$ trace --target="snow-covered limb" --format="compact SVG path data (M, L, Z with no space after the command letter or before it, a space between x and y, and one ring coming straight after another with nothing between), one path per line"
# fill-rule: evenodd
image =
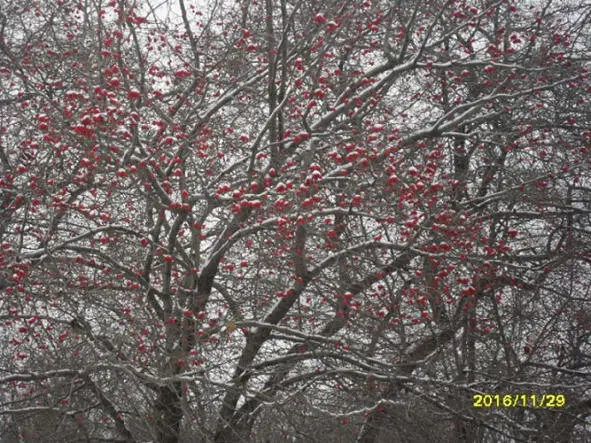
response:
M31 372L16 374L0 377L0 383L5 384L5 383L34 381L43 380L56 377L77 377L83 375L86 371L82 369L78 370L70 369L61 369L57 370L54 370L42 372Z
M65 416L74 416L80 413L80 411L73 410L67 410L64 408L55 407L35 406L23 408L9 408L0 410L0 415L7 415L30 414L34 414L51 412L59 414Z

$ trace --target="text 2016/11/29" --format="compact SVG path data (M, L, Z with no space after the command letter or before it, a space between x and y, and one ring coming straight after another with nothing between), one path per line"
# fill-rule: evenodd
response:
M473 407L478 408L509 408L513 407L534 408L563 408L566 404L566 396L563 394L536 394L532 393L528 394L523 393L521 394L473 394Z

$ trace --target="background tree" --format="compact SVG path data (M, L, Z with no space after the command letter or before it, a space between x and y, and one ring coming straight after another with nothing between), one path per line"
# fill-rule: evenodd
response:
M576 441L588 438L590 342L590 115L588 102L589 6L567 1L528 2L366 1L217 1L205 7L186 1L43 1L22 5L0 0L0 191L0 240L2 441L257 441L515 441ZM473 394L566 394L565 407L472 408Z

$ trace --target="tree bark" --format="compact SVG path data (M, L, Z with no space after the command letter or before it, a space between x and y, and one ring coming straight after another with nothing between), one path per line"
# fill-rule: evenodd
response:
M179 443L180 426L183 415L181 404L181 386L180 382L176 382L169 386L164 386L160 388L156 405L156 426L159 443Z

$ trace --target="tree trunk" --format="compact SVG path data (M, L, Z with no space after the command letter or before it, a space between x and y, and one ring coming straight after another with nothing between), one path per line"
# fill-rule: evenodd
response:
M183 415L181 404L181 385L178 381L169 386L165 386L160 389L156 405L156 426L159 443L179 443L179 436L180 426Z

